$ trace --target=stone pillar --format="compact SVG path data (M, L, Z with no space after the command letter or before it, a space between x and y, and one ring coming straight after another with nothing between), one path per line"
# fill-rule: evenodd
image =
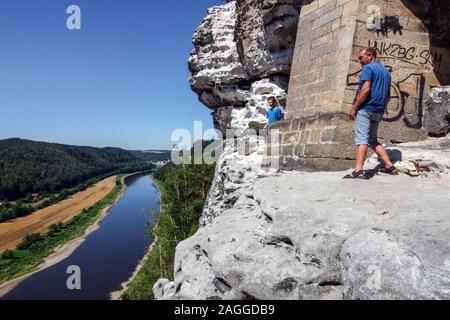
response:
M347 75L352 52L356 23L357 12L359 0L336 1L338 0L321 1L317 0L302 6L291 73L288 100L289 107L287 111L294 117L302 117L316 114L320 112L342 112L344 94L347 82Z
M380 142L391 143L414 141L426 138L427 134L422 125L424 102L428 95L430 88L448 83L450 71L450 53L447 48L431 46L431 40L433 35L429 33L426 26L399 0L316 0L302 6L289 87L286 120L274 126L282 131L282 166L286 169L294 169L307 166L327 170L341 170L350 168L353 164L355 156L353 123L346 115L355 100L361 66L357 59L357 53L362 48L370 46L376 49L380 60L392 73L391 100L380 128Z

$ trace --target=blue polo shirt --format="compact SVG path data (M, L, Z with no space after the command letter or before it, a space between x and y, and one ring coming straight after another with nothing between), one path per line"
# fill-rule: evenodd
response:
M282 112L281 110L278 106L276 107L272 109L272 108L267 112L268 124L269 127L275 122L282 120Z
M360 108L360 110L364 110L368 112L380 113L384 112L386 102L389 94L390 94L391 78L389 71L378 61L376 60L371 63L364 66L361 72L358 93L361 91L362 86L365 81L371 81L371 90L369 95L363 103Z

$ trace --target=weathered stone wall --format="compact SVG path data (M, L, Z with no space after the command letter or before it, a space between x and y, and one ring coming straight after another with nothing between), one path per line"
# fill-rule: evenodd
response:
M353 42L358 4L358 0L346 1L333 1L313 1L309 4L304 4L302 8L295 49L289 91L289 112L295 117L301 117L322 112L329 112L342 111L343 89L346 84L346 78Z
M360 49L369 46L375 47L379 55L379 59L390 69L393 80L391 91L391 100L380 128L380 140L387 143L414 141L426 138L428 134L422 125L424 105L431 87L449 84L450 64L450 51L445 46L445 42L439 41L423 22L427 15L421 7L420 19L400 0L317 0L304 2L300 15L300 19L290 79L286 120L274 126L281 131L282 150L281 167L288 169L309 166L319 169L338 170L350 168L354 159L354 137L353 122L348 119L346 114L351 108L356 97L359 74L361 66L357 60L357 54Z

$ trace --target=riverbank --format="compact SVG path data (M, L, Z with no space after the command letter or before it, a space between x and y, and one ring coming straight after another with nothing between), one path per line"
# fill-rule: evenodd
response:
M139 262L130 278L125 282L121 284L121 289L117 291L110 293L110 300L121 300L123 295L128 291L130 285L135 279L141 271L144 266L147 262L149 257L153 251L155 243L158 241L157 236L155 236L153 241L143 259ZM161 215L162 209L161 192L161 188L158 183L157 179L150 175L153 183L158 190L160 195L160 208L159 212ZM154 231L157 227L159 222L159 216L157 222L153 229Z
M111 205L103 209L97 221L87 229L84 235L69 242L55 249L55 252L45 259L43 263L34 271L0 285L0 298L12 290L16 287L23 281L35 274L44 270L62 261L71 255L86 239L89 235L95 231L100 227L100 222L108 215L110 208L114 205Z
M23 281L34 274L50 267L67 258L85 241L88 236L100 227L100 223L108 214L111 208L122 196L126 188L124 182L116 185L110 193L89 209L84 209L80 214L64 224L60 224L57 230L50 230L37 241L24 248L19 248L11 252L9 257L0 257L0 282L6 281L0 285L0 297L5 295ZM121 181L125 181L128 176L120 177Z
M124 300L154 300L153 285L161 278L173 279L175 251L177 244L196 232L206 196L214 176L215 165L184 165L164 167L155 172L152 179L160 192L160 212L157 223L152 232L155 239L145 259L140 264L138 271L132 280L127 284L127 288L120 298ZM113 298L118 298L115 294Z
M69 198L53 205L37 211L27 216L6 222L0 223L0 254L6 250L14 250L22 241L27 234L31 234L47 232L50 226L59 223L64 223L81 213L83 209L91 207L109 194L114 188L116 181L116 176L111 176L97 183L85 190L77 193L73 195Z

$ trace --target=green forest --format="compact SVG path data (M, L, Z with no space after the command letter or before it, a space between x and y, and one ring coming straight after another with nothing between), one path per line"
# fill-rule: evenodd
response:
M146 162L133 156L130 152L117 148L105 148L83 147L16 139L0 140L0 223L28 215L33 212L54 204L67 198L73 194L84 190L91 185L112 175L148 170L154 169L155 165ZM32 193L38 194L38 198L34 203L32 199Z
M173 279L173 271L175 250L178 243L191 236L197 231L202 209L213 180L215 171L215 165L202 164L198 165L179 165L169 164L157 170L152 176L161 193L161 212L159 216L157 226L150 232L155 240L153 247L137 276L132 280L122 298L135 300L140 299L153 299L152 289L155 282L161 277Z
M58 144L18 139L12 139L0 140L0 201L9 201L26 198L31 193L56 193L68 188L72 188L93 178L102 176L150 169L154 167L137 158L127 151L117 148L99 148Z

